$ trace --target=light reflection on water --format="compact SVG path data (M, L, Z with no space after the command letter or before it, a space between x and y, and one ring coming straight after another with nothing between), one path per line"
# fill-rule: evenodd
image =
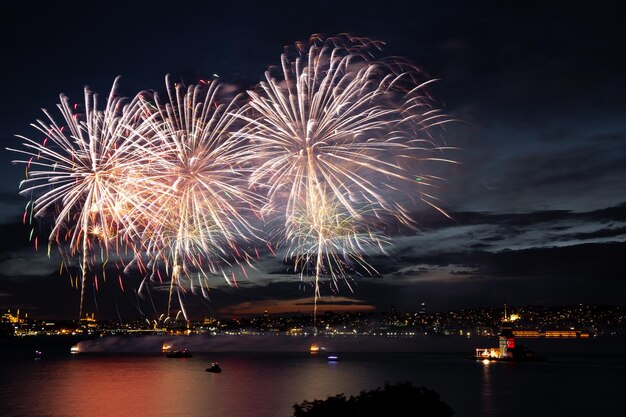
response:
M481 415L485 417L494 417L496 416L493 404L494 387L492 385L490 374L492 365L499 365L492 362L486 361L482 361L482 373L481 390L480 388L481 396Z
M328 363L324 354L313 357L306 352L241 352L195 353L191 359L168 359L159 353L137 354L69 354L69 346L43 348L45 359L36 362L29 357L30 348L17 345L0 347L0 402L3 416L156 416L289 417L294 403L344 393L348 395L382 386L387 382L412 381L436 390L456 412L456 416L542 416L565 415L572 416L605 415L620 410L621 387L626 386L626 361L618 355L608 356L596 353L617 352L625 341L612 341L608 344L590 345L561 344L559 355L557 345L546 345L542 350L553 356L546 362L521 364L476 362L465 359L468 350L465 341L436 341L412 352L360 353L340 353L338 363ZM223 370L221 374L206 373L205 369L213 361L219 362ZM457 347L442 351L433 350L442 343ZM604 403L594 404L586 398L606 398Z

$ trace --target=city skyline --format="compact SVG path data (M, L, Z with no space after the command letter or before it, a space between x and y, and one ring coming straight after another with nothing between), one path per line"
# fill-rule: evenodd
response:
M593 305L576 305L551 307L537 306L462 309L432 312L423 304L418 311L405 312L397 311L394 306L388 311L327 312L318 315L316 323L310 312L278 314L266 311L262 314L238 314L187 320L179 314L175 318L162 316L131 320L101 320L93 313L87 313L79 320L41 320L16 311L7 311L0 318L2 329L1 335L28 336L110 336L130 334L186 336L192 335L251 336L271 335L332 337L337 336L376 336L386 338L399 336L409 338L425 336L437 336L492 337L499 334L502 326L509 325L517 336L523 338L587 338L624 337L625 306Z
M626 179L625 64L620 51L619 21L610 10L573 9L559 4L538 7L491 4L456 6L453 13L446 13L446 4L399 5L400 10L338 6L333 13L300 16L296 11L282 10L278 4L238 11L227 5L190 7L194 12L181 28L163 24L155 31L151 25L168 17L168 9L125 5L118 9L95 5L91 10L47 4L35 15L25 5L3 4L1 37L7 64L3 65L0 135L4 147L17 144L14 134L33 135L29 124L42 117L39 107L53 108L60 92L79 102L85 84L104 96L116 76L121 75L120 91L129 97L143 89L162 89L166 73L188 84L219 75L220 81L244 90L259 82L268 66L278 64L282 47L307 38L314 33L334 34L348 32L385 41L388 53L405 57L436 79L432 91L450 116L461 121L449 127L444 137L449 145L460 148L451 155L460 165L438 168L447 181L438 192L449 219L435 211L416 206L417 231L400 228L392 234L388 256L371 257L381 276L353 278L349 287L340 281L338 291L323 287L321 307L339 309L388 310L392 304L405 311L423 301L437 308L475 307L484 305L604 303L622 305L626 290L621 259L626 247ZM19 224L26 200L16 194L24 170L9 163L15 156L1 150L0 221L0 309L20 307L41 317L77 317L79 294L59 272L60 259L53 252L50 259L29 240L30 227ZM190 296L186 301L195 314L312 307L312 286L303 284L279 258L265 251L248 279L238 279L238 288L230 287L218 277L212 280L209 300ZM138 278L130 277L123 292L114 278L97 290L89 286L86 309L105 317L150 315L166 308L166 294L155 293L155 300L139 298L132 292ZM202 16L236 16L236 30L224 19L215 19L201 31ZM45 224L39 235L47 235Z

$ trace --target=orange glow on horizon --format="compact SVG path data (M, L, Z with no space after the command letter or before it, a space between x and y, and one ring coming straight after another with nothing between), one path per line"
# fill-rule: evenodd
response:
M286 300L270 300L245 302L220 309L218 313L225 316L230 315L247 315L264 314L265 310L269 314L302 313L307 314L311 314L314 301L314 297L307 297L298 299ZM368 312L376 309L373 305L363 303L361 300L345 297L335 297L333 298L319 299L317 307L318 313L329 312Z

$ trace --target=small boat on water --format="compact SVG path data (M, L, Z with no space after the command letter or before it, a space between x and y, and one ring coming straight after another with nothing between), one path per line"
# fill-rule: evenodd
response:
M328 362L337 362L339 359L340 358L336 355L329 355L327 358Z
M169 358L191 358L192 354L186 349L181 349L183 350L177 350L170 352L169 352L165 355Z
M518 346L506 348L504 354L500 348L477 348L475 354L471 359L479 360L485 364L492 362L529 362L533 361L537 362L546 360L545 359L534 356L533 352L522 345L516 345Z
M39 360L43 358L43 353L41 351L37 350L36 349L32 357L36 360Z
M310 346L310 354L314 356L317 355L320 351L324 351L327 349L323 346L319 346L318 344L314 343Z
M206 372L217 373L221 373L222 371L220 365L217 363L212 363L210 367L205 370Z

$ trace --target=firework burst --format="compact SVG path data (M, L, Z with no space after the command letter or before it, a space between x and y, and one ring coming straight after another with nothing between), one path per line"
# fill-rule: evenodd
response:
M424 160L443 160L439 154L444 148L436 144L429 131L450 120L434 107L434 103L424 90L429 81L418 83L420 74L417 68L399 59L375 60L374 56L380 43L365 39L344 36L326 39L314 36L308 44L301 43L281 56L281 68L270 68L256 90L249 91L252 116L243 116L252 126L246 134L257 153L255 169L250 178L251 185L267 192L268 204L261 210L266 217L278 215L283 219L287 253L299 263L314 264L316 299L319 292L319 280L322 275L342 276L342 268L331 272L329 258L338 259L335 254L342 253L342 259L358 259L361 265L366 264L361 254L363 247L375 245L382 248L385 225L391 220L411 226L415 223L408 212L409 202L420 200L439 210L434 196L426 191L438 179L422 172ZM308 268L300 268L303 277Z
M46 121L39 120L32 126L40 132L44 139L40 141L21 136L23 149L10 149L26 158L13 162L26 165L26 179L21 182L21 194L31 196L33 202L28 206L35 217L52 216L54 223L48 241L57 244L62 252L70 256L80 255L81 287L80 311L82 315L86 280L90 262L90 254L94 254L97 246L103 249L101 262L105 263L112 245L118 245L128 222L124 209L128 172L133 170L137 163L136 154L130 151L131 133L127 126L135 123L139 106L136 100L124 106L124 99L115 95L118 80L116 78L103 110L99 110L98 96L85 87L84 106L72 105L66 96L61 95L58 107L62 117L60 123L45 109Z
M162 102L156 94L154 104L144 100L143 110L148 116L145 123L138 130L151 152L146 162L137 168L138 176L134 184L135 211L132 216L140 222L142 232L139 238L142 250L152 259L153 271L158 271L158 264L163 262L171 278L168 316L172 305L172 298L175 291L180 302L180 292L185 290L180 280L190 277L190 269L198 271L198 284L203 293L207 290L205 268L214 273L221 273L227 281L234 280L233 272L228 276L221 265L232 267L242 261L249 262L249 257L241 246L254 237L255 232L248 219L255 213L260 198L249 190L246 183L249 170L247 153L242 148L242 138L237 132L246 126L237 115L241 104L241 96L229 100L220 96L220 86L215 82L185 88L166 79L168 101Z

